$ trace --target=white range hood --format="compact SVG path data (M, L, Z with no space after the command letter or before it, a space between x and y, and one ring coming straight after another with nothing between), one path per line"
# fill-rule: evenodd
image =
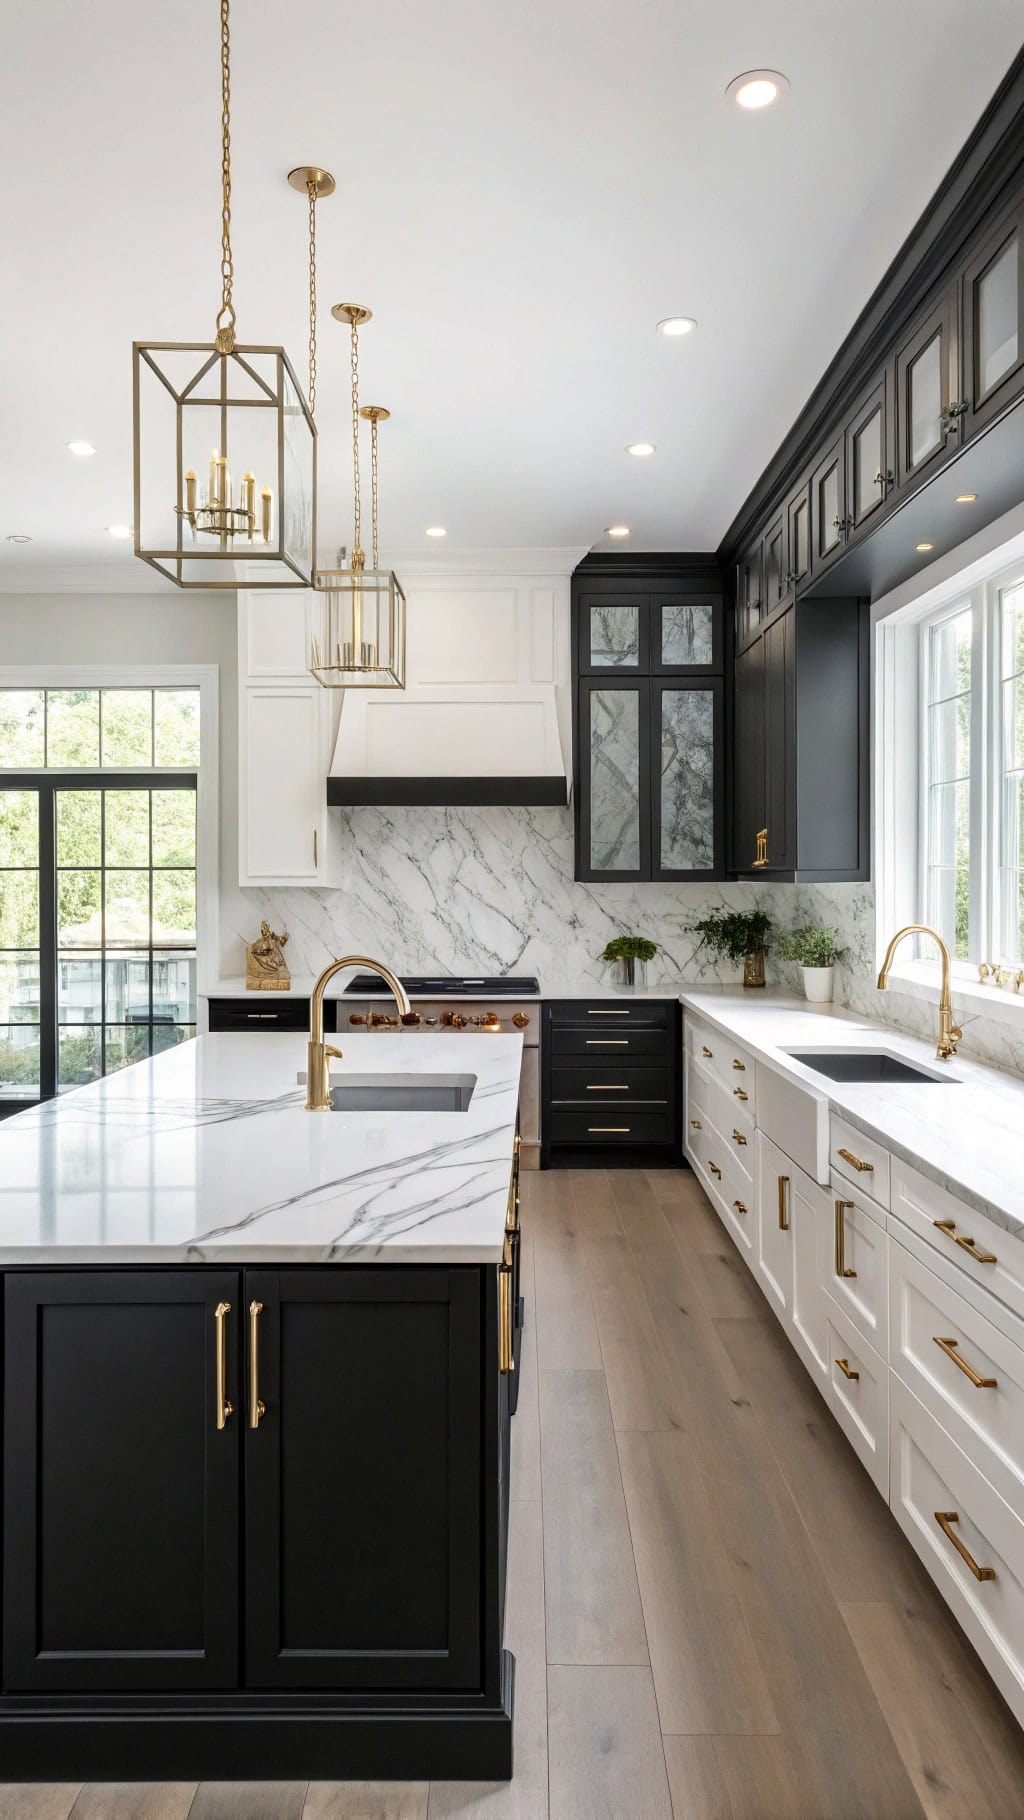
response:
M570 791L569 575L439 574L434 572L405 580L408 597L408 661L406 690L348 690L341 692L340 722L327 787L329 805L566 805Z

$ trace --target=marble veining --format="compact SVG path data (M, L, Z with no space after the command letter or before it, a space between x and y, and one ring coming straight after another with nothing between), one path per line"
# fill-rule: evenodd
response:
M713 607L709 604L686 603L681 605L663 607L661 623L662 661L667 664L680 665L712 664L713 658Z
M706 689L666 689L660 693L661 734L660 846L662 867L680 870L714 869L714 789L715 759L714 694Z
M590 608L590 662L595 667L637 668L639 661L639 609L635 606L598 606Z
M599 870L636 870L640 863L639 755L639 692L631 690L595 690L589 695L590 723L591 866Z
M501 1257L516 1117L522 1042L519 1035L459 1035L458 1066L477 1080L467 1112L306 1112L297 1074L306 1060L303 1034L233 1032L199 1038L0 1124L0 1265L33 1262L497 1262ZM453 1038L421 1032L345 1035L343 1059L331 1065L333 1080L350 1073L450 1073Z

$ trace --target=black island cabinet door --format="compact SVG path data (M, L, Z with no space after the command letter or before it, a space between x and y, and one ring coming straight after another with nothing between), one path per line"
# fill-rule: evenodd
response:
M246 1271L244 1299L249 1330L245 1483L246 1571L246 1682L250 1687L382 1690L479 1688L482 1674L481 1541L483 1520L480 1273L475 1269L360 1267Z
M234 1270L166 1269L145 1271L56 1271L7 1275L5 1291L5 1484L3 1675L5 1691L173 1691L232 1687L237 1681L239 1573L238 1529L239 1431L237 1368L239 1277ZM219 1405L230 1400L235 1413L218 1415Z

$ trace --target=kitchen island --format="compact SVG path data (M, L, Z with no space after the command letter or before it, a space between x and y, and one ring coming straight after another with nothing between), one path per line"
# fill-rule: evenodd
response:
M207 1036L0 1125L0 1258L5 1304L3 1642L0 1747L5 1779L508 1777L511 1772L513 1662L502 1646L517 1212L514 1169L521 1038L468 1034L458 1045L463 1110L304 1111L302 1035ZM450 1042L401 1034L347 1037L331 1082L447 1074L454 1058Z

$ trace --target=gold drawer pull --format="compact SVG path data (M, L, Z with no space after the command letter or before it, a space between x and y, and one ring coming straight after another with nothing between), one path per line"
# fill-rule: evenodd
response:
M933 1221L934 1226L948 1236L979 1263L997 1263L996 1255L979 1248L974 1237L957 1234L954 1220L949 1219Z
M249 1414L249 1428L258 1429L260 1421L266 1412L265 1404L259 1395L259 1317L263 1310L263 1302L255 1299L250 1302L249 1309L250 1385Z
M709 1161L708 1167L710 1171L717 1179L721 1179L722 1172L720 1168L712 1162Z
M216 1427L219 1432L224 1429L228 1418L234 1413L232 1403L227 1399L226 1390L227 1367L226 1356L226 1319L231 1311L231 1303L221 1300L214 1309L215 1333L215 1411Z
M873 1172L873 1164L860 1159L848 1149L840 1147L836 1153L847 1162L858 1172Z
M743 1135L735 1128L733 1128L732 1137L738 1146L746 1146L748 1142L747 1138Z
M847 1266L845 1260L845 1210L854 1206L853 1202L836 1199L835 1204L835 1275L840 1278L856 1278L857 1271Z
M746 1091L739 1087L738 1087L732 1091L734 1096L744 1102L748 1101L749 1095Z
M629 1039L585 1039L586 1046L628 1046Z
M499 1372L503 1375L509 1375L514 1369L512 1290L512 1264L503 1251L503 1258L498 1270L499 1292ZM506 1249L510 1249L506 1238Z
M612 1132L617 1133L630 1133L631 1127L588 1127L588 1133Z
M946 1537L951 1542L974 1576L979 1581L992 1581L996 1579L996 1572L992 1568L979 1566L961 1540L954 1532L951 1526L960 1520L957 1511L947 1512L936 1511L933 1515Z
M733 1070L744 1072L746 1071L745 1065L737 1059L733 1059L732 1064Z
M933 1336L934 1342L940 1349L969 1379L976 1388L997 1387L997 1379L993 1377L981 1377L965 1359L960 1356L957 1349L959 1343L956 1338L950 1337L945 1338Z
M701 1121L697 1119L691 1119L690 1122L692 1128L696 1130L702 1129Z
M790 1226L789 1211L790 1177L781 1175L777 1177L778 1191L778 1224L781 1231L788 1231Z
M852 1381L859 1381L860 1375L859 1371L850 1367L848 1359L842 1357L836 1358L835 1363L843 1373L847 1380Z
M618 1016L629 1017L631 1012L625 1009L621 1010L611 1009L589 1009L587 1015L603 1017L610 1016Z
M628 1091L628 1084L588 1084L585 1091Z
M746 1204L740 1200L734 1200L732 1204L733 1208L743 1214L747 1213L748 1209Z
M702 1053L705 1058L713 1058L713 1053L706 1045L702 1045Z

